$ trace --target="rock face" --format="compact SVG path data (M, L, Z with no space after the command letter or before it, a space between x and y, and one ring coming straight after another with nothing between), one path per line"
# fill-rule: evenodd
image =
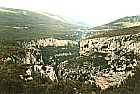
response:
M43 64L42 55L40 54L40 50L36 48L31 47L29 48L23 48L23 51L16 54L14 54L8 57L3 59L3 60L5 63L10 62L18 64Z
M78 42L70 40L64 40L49 38L40 38L42 39L31 40L25 41L27 40L21 41L17 41L17 42L20 46L22 50L23 51L17 51L16 53L10 54L12 55L2 59L5 63L10 62L10 63L23 64L30 66L25 73L26 74L23 74L19 75L20 78L26 81L33 80L34 78L32 76L32 72L37 72L35 73L41 74L40 77L46 78L46 77L53 81L56 80L57 82L57 77L55 72L56 70L54 69L55 61L54 64L50 64L48 65L44 64L47 62L43 61L43 56L41 52L42 48L44 48L48 46L49 47L61 47L65 48L70 46L70 47L77 46L78 44ZM57 54L54 54L54 57L60 57L60 56L62 57L72 55L69 51L69 53L58 53L57 51ZM52 57L48 58L53 61L54 61ZM64 50L63 48L62 50ZM46 58L45 56L44 58Z
M32 40L23 42L23 46L28 47L37 47L37 48L51 46L69 46L67 45L71 46L78 45L78 42L70 40L65 40L50 38L41 38L43 39Z
M27 81L33 80L37 78L34 78L33 73L34 72L37 74L39 74L41 79L44 78L48 78L52 81L57 81L57 77L55 73L54 69L51 65L39 64L40 65L34 64L36 65L28 66L29 67L25 69L25 74L20 74L19 76L22 80Z
M33 70L39 72L41 75L41 77L49 77L51 81L52 81L56 80L57 82L57 77L55 73L54 68L50 65L35 65L34 68L35 69L37 70Z
M23 41L17 41L21 46L23 50L23 51L19 53L18 51L17 54L14 54L8 57L3 59L4 62L9 62L11 61L16 63L29 64L43 64L43 62L41 52L41 48L49 47L50 46L55 47L59 47L72 46L70 47L75 46L79 45L78 44L78 42L70 40L62 40L50 38L44 38L40 39L33 40ZM62 55L68 56L66 55L71 55L71 53L65 53L61 54L63 53L59 54L59 53L53 56L62 56L60 55L64 56Z
M23 50L19 53L18 51L17 53L10 56L2 60L6 63L9 62L20 64L24 64L31 65L31 67L35 67L33 69L35 70L31 70L33 68L30 68L30 69L31 73L33 71L40 73L38 74L41 74L41 77L49 77L52 81L57 80L57 79L54 68L52 67L54 66L49 65L45 65L43 60L41 52L41 48L44 48L48 46L55 46L53 47L62 46L71 46L78 45L78 42L70 40L61 40L50 38L43 38L41 39L25 41L18 41L18 42L21 46ZM21 78L27 81L28 80L33 80L31 75L28 74L24 75L20 75L20 79ZM70 53L65 53L61 54L57 53L59 54L54 55L55 57L60 56L67 56L72 54Z
M136 34L132 35L125 35L112 37L108 38L108 37L99 38L91 39L87 39L81 40L80 45L80 55L87 55L90 51L91 50L98 52L106 53L110 53L115 50L120 49L127 49L134 50L134 51L139 53L140 42L138 40L138 36L139 38L140 34Z
M117 86L121 85L122 82L130 76L133 76L136 68L139 63L140 47L140 42L139 40L140 34L135 34L133 35L127 35L111 37L107 38L107 37L100 38L90 39L81 40L80 47L80 55L85 57L83 57L81 57L80 61L76 60L76 58L71 62L69 61L61 63L60 66L62 66L65 68L60 68L60 72L61 72L60 76L64 79L74 80L78 80L82 81L86 83L96 84L98 86L102 89L105 89L110 87L111 86ZM86 59L84 60L83 58L84 58Z
M40 50L38 49L33 48L29 48L25 50L25 57L23 63L26 64L43 64L42 55L40 54Z
M25 41L21 43L23 47L24 49L25 47L25 55L23 59L22 57L22 62L25 64L29 64L33 65L34 68L32 69L35 69L31 71L35 71L39 73L40 75L41 73L41 77L49 77L51 81L57 80L57 77L55 73L54 68L50 65L45 65L43 61L42 56L40 52L40 48L42 47L53 46L71 46L78 45L78 42L70 40L61 40L50 38L46 38L42 39L28 41ZM59 55L59 56L63 55L61 56L65 55L68 56L66 55L71 55L71 53L67 54L68 53L65 53L61 54L57 54L53 56Z

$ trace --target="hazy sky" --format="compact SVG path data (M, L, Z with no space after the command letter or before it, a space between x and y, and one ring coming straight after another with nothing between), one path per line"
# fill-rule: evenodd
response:
M0 7L10 7L24 9L42 11L46 11L57 14L62 15L73 18L74 19L79 20L94 26L97 25L99 25L110 22L111 21L117 19L121 17L127 16L136 15L140 14L140 0L0 0Z

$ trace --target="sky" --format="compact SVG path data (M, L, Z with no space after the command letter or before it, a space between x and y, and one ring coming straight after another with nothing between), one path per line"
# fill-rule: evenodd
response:
M126 16L130 16L139 15L140 13L140 0L0 0L0 7L7 7L12 8L25 9L35 11L42 11L49 12L55 14L57 14L63 16L68 17L77 21L79 21L83 22L92 26L96 26L104 24L122 17Z

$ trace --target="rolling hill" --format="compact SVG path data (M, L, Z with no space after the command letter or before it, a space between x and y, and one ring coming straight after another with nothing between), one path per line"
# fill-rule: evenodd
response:
M85 38L89 39L96 38L107 37L111 37L125 35L131 35L135 34L140 33L140 26L132 26L134 27L129 27L120 29L105 31L91 32L88 32L85 36Z
M138 26L140 25L140 15L136 15L138 16L127 16L116 20L111 22L110 23L95 27L94 27L89 30L102 31L106 31L120 29L129 27Z
M59 16L48 13L39 12L35 12L31 11L18 9L6 8L1 7L0 10L0 39L3 40L20 40L33 39L43 37L66 37L65 35L72 35L78 28L79 30L79 26L74 25L70 23L66 20Z

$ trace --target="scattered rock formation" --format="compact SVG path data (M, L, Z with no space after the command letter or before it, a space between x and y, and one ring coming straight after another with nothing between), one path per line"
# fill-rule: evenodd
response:
M62 70L60 67L60 75L63 79L76 80L82 81L86 83L93 83L100 87L101 89L105 89L110 87L111 86L118 86L130 76L133 76L136 68L139 63L139 59L138 58L140 54L140 42L139 40L140 34L136 34L132 35L126 35L110 37L106 37L91 39L87 39L81 40L80 47L80 52L81 58L85 58L87 60L85 61L77 61L75 57L75 61L72 62L68 61L59 65L64 67Z
M40 75L40 78L48 78L52 81L57 81L57 77L53 68L51 65L47 65L43 64L44 65L40 64L38 65L37 64L29 66L28 67L26 70L25 68L25 74L20 74L19 76L22 80L29 81L35 79L37 79L32 76L33 72L34 72Z
M24 41L22 45L25 47L36 47L37 48L51 46L71 46L78 45L78 42L71 40L64 40L60 39L48 38L41 38L41 39L26 41Z
M93 38L95 39L85 39L81 40L80 45L80 55L84 55L89 54L90 50L94 50L94 51L106 53L110 53L115 50L118 49L127 49L134 50L134 51L139 53L140 42L137 40L139 40L138 36L139 38L140 34L136 34L132 35L126 35L111 37Z

